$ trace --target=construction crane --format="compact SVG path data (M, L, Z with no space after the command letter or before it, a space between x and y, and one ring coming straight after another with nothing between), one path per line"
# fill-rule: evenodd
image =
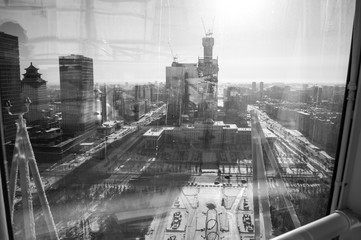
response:
M203 27L206 37L212 37L213 33L214 26L215 16L213 19L212 26L210 30L209 28L207 33L207 31L204 23L203 17L201 17L201 19Z
M174 54L172 47L169 41L168 40L168 45L170 49L173 59L173 62L177 62L178 57L176 57L178 56Z

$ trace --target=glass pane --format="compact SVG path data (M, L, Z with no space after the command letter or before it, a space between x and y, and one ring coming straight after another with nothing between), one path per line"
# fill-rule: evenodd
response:
M164 239L168 240L191 239L269 239L320 218L326 215L341 123L355 1L228 0L187 0L181 1L161 0L113 1L109 0L53 1L5 1L0 1L0 74L3 130L7 159L3 165L7 172L9 196L13 207L13 226L15 239L51 239Z

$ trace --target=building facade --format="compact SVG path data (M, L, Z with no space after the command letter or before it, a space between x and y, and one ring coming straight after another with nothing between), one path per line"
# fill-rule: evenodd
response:
M168 124L172 124L179 125L181 124L181 115L187 111L188 107L189 101L186 100L188 94L187 92L188 88L186 88L186 79L191 78L197 78L197 64L188 63L190 64L173 62L172 66L166 67L166 86L168 98L167 97L168 109L168 113L167 111L168 117ZM196 105L193 106L196 108Z
M230 146L235 146L240 147L244 150L250 151L251 145L251 128L239 128L234 124L225 124L221 121L215 121L208 119L205 121L197 121L193 124L184 124L179 127L167 127L155 129L151 129L143 135L145 142L144 148L149 150L150 149L155 150L160 148L164 143L171 144L189 144L194 147L205 148L210 148L214 149L225 145Z
M6 100L10 100L12 105L11 112L17 112L21 110L23 106L23 102L21 99L21 89L20 74L19 53L19 49L18 38L14 36L1 32L0 33L0 89L1 105ZM15 120L18 118L15 116L11 116L7 113L3 111L2 122L3 120L5 142L14 141L15 137L16 129Z
M260 99L262 99L264 94L263 95L264 91L264 82L260 82L259 84L260 90L259 88L260 95Z
M64 134L76 136L88 132L95 132L96 124L95 126L96 121L94 111L94 90L93 67L93 59L85 57L81 55L71 55L69 56L59 57L60 73L60 84L62 108L62 127Z

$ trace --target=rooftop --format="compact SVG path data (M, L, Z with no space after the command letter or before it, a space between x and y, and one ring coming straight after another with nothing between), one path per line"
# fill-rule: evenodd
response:
M152 136L159 136L163 133L164 129L165 128L153 128L149 129L146 133L145 132L143 136L149 137Z
M238 128L238 131L251 131L251 128Z
M226 125L222 128L227 129L238 129L237 125L235 124L224 124Z
M263 132L264 132L266 138L276 138L277 136L272 132L266 128L263 128Z

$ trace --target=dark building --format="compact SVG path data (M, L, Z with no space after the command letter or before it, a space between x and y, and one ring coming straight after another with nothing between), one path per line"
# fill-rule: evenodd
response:
M152 84L148 87L150 87L150 100L153 104L153 102L158 102L157 99L157 95L158 91L156 90L158 90L155 85Z
M152 101L151 92L151 85L145 85L144 88L144 99L147 99L149 103Z
M135 102L133 106L134 116L134 121L137 121L144 116L146 112L146 107L147 109L146 104L147 104L145 100L141 100L136 102Z
M142 86L138 85L135 85L134 90L134 95L135 101L139 101L137 100L141 99L141 94Z
M108 97L107 91L107 87L105 83L102 88L102 92L103 94L101 96L101 114L102 118L101 122L103 123L107 121L108 121L108 109L107 104L108 100L107 95Z
M17 112L21 110L23 105L21 98L20 66L19 63L19 46L17 37L0 32L0 87L1 105L6 100L10 100L12 105L11 112ZM5 142L13 141L15 138L16 129L15 120L18 118L15 116L11 116L7 113L3 112L2 120L3 120Z
M32 103L29 107L29 112L25 116L29 123L33 123L42 120L44 117L45 111L49 110L48 109L48 105L46 87L46 81L40 77L43 74L38 73L38 68L34 67L31 62L29 67L25 69L27 73L23 74L22 86L23 96L31 99Z
M65 134L75 136L85 133L95 132L95 123L96 121L94 111L94 90L93 67L93 59L85 57L81 55L71 55L67 56L59 57L60 73L60 84L62 108L62 128Z
M124 95L123 91L119 88L117 87L113 87L112 91L113 91L112 95L113 95L112 101L113 101L114 110L114 114L115 118L120 119L124 119L124 114L125 110L124 101L123 95Z
M259 89L260 95L261 100L263 98L264 88L264 82L260 82L259 87L261 88Z

